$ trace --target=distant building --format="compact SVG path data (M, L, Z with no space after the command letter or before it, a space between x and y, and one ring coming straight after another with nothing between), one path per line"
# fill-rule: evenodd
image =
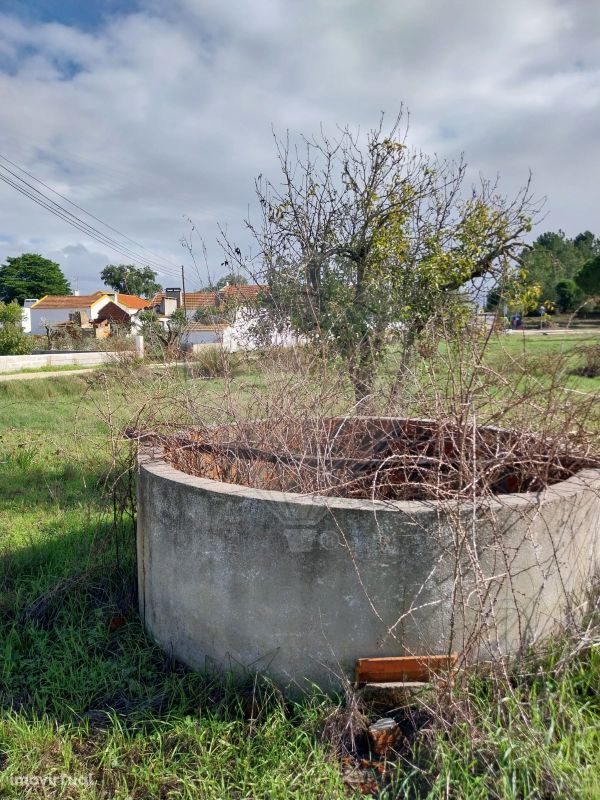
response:
M32 304L25 310L29 312L29 332L36 334L44 334L47 325L53 326L65 323L76 323L81 325L94 322L109 304L113 307L114 321L119 317L119 321L128 322L134 322L139 311L149 306L149 301L133 295L98 291L89 295L46 296L36 301L25 301ZM102 319L108 318L106 313Z
M255 316L254 308L260 294L269 290L266 286L256 285L226 285L221 290L183 293L180 288L172 288L156 294L150 304L164 327L177 308L185 309L186 317L189 321L182 336L182 346L190 348L198 345L213 344L222 344L227 350L250 349L256 346L251 333Z
M250 305L256 301L261 293L267 292L267 287L259 285L247 285L239 286L227 285L221 289L214 291L187 292L183 293L180 288L168 288L162 292L157 292L149 304L156 312L160 318L169 318L177 308L184 308L188 319L192 320L198 310L205 310L208 317L213 311L215 319L234 309Z
M38 302L38 298L28 298L30 299L25 299L22 311L22 328L24 333L31 333L31 307Z
M150 306L157 314L160 320L164 322L179 308L185 309L187 319L192 320L199 309L210 311L213 310L217 314L222 301L221 292L189 292L183 293L181 289L176 288L157 293L150 302Z

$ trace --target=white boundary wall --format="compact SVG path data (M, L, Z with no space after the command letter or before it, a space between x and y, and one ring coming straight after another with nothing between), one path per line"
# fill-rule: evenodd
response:
M45 354L0 356L0 373L16 372L25 369L34 369L46 367L58 367L67 365L80 366L88 366L99 365L110 361L118 354L110 352L54 352Z

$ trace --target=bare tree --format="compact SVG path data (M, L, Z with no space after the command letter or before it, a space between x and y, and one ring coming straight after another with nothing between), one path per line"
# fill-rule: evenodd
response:
M144 311L140 314L141 328L142 333L152 342L153 341L158 344L166 351L170 351L174 349L178 349L181 339L184 333L187 322L184 310L178 307L166 321L165 326L161 325L159 318L155 311L149 310Z
M523 246L523 238L539 208L532 200L528 182L511 201L498 194L497 184L483 179L465 195L465 163L442 160L407 148L407 126L401 113L386 133L383 120L364 137L345 127L332 139L324 132L295 146L274 136L282 181L276 184L260 176L254 184L262 213L259 222L245 221L258 246L256 254L246 256L223 235L222 241L230 261L270 287L267 315L276 326L290 323L296 332L333 350L346 363L357 403L365 404L372 393L378 365L391 341L400 342L404 367L423 329L436 314L457 304L456 293L474 279L506 270Z

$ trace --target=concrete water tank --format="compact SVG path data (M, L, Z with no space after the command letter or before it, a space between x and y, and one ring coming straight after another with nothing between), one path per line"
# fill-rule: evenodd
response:
M585 469L540 491L481 498L478 502L402 501L310 496L227 483L186 473L172 465L161 448L144 447L139 462L137 541L140 609L148 631L167 652L193 668L264 671L282 686L305 689L313 683L326 690L338 689L352 676L357 658L407 654L434 655L456 650L473 659L513 652L555 629L572 597L583 590L600 557L600 469Z

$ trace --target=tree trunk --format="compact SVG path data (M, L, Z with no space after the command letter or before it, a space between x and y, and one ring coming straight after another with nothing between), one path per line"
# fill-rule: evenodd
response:
M413 359L415 347L418 336L418 331L413 329L405 332L403 337L401 358L400 363L395 375L390 392L389 401L389 407L393 406L397 400L402 386L408 377L410 370L410 366Z
M350 364L350 375L353 386L355 401L357 409L363 414L368 415L372 413L373 409L373 388L375 373L374 364L370 347L368 341L362 341L357 348L358 352L354 356Z
M364 317L364 309L366 304L364 280L366 268L366 253L362 252L356 261L356 284L353 302L355 309L355 319L359 320L360 338L351 359L350 372L354 390L356 407L361 414L368 415L373 414L373 395L375 375L375 353L378 342L379 332L370 328Z

